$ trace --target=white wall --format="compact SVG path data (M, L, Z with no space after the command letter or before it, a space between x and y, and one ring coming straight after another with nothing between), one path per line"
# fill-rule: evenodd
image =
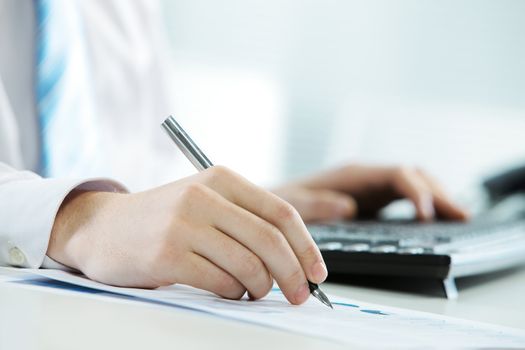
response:
M202 126L196 125L195 131L217 159L233 167L257 182L268 183L303 174L318 168L352 159L373 162L422 164L436 174L455 192L460 192L471 180L495 167L525 159L525 1L427 1L423 0L403 1L268 0L262 1L230 0L166 0L166 13L174 49L176 101L181 113L193 123L212 126L201 132ZM241 141L244 146L238 148L233 141Z

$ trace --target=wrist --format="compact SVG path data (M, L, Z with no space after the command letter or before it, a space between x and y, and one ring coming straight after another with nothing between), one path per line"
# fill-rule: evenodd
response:
M90 244L91 246L90 234L99 219L100 214L104 209L111 198L120 195L115 193L88 191L75 189L68 194L62 203L57 213L51 232L47 255L54 260L69 267L82 271L84 265L91 251Z

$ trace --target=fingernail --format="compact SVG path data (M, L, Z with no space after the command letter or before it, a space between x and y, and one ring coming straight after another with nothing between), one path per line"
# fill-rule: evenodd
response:
M320 283L325 280L328 274L328 272L326 266L323 262L320 261L315 264L314 265L312 269L312 273L315 279L315 282Z
M309 294L310 293L309 288L307 284L303 284L297 291L295 294L295 300L296 304L300 304L305 301Z
M426 219L430 219L434 218L435 214L435 213L432 196L425 196L421 203L423 214L424 215Z

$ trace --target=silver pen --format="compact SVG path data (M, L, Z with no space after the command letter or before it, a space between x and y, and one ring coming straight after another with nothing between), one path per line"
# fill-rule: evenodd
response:
M173 116L169 116L161 125L170 137L189 160L199 171L202 171L213 166L213 164L193 141L176 120ZM328 307L334 308L326 295L322 292L317 284L308 281L310 293Z

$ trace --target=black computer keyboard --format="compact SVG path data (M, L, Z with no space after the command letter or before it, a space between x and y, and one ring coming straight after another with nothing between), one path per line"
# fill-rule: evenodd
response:
M330 274L371 274L438 278L443 280L447 297L454 298L457 294L453 278L493 271L525 263L525 218L515 218L511 220L496 220L489 218L478 218L466 223L448 222L425 223L402 221L392 221L384 222L376 221L332 222L309 225L309 229L322 253Z

